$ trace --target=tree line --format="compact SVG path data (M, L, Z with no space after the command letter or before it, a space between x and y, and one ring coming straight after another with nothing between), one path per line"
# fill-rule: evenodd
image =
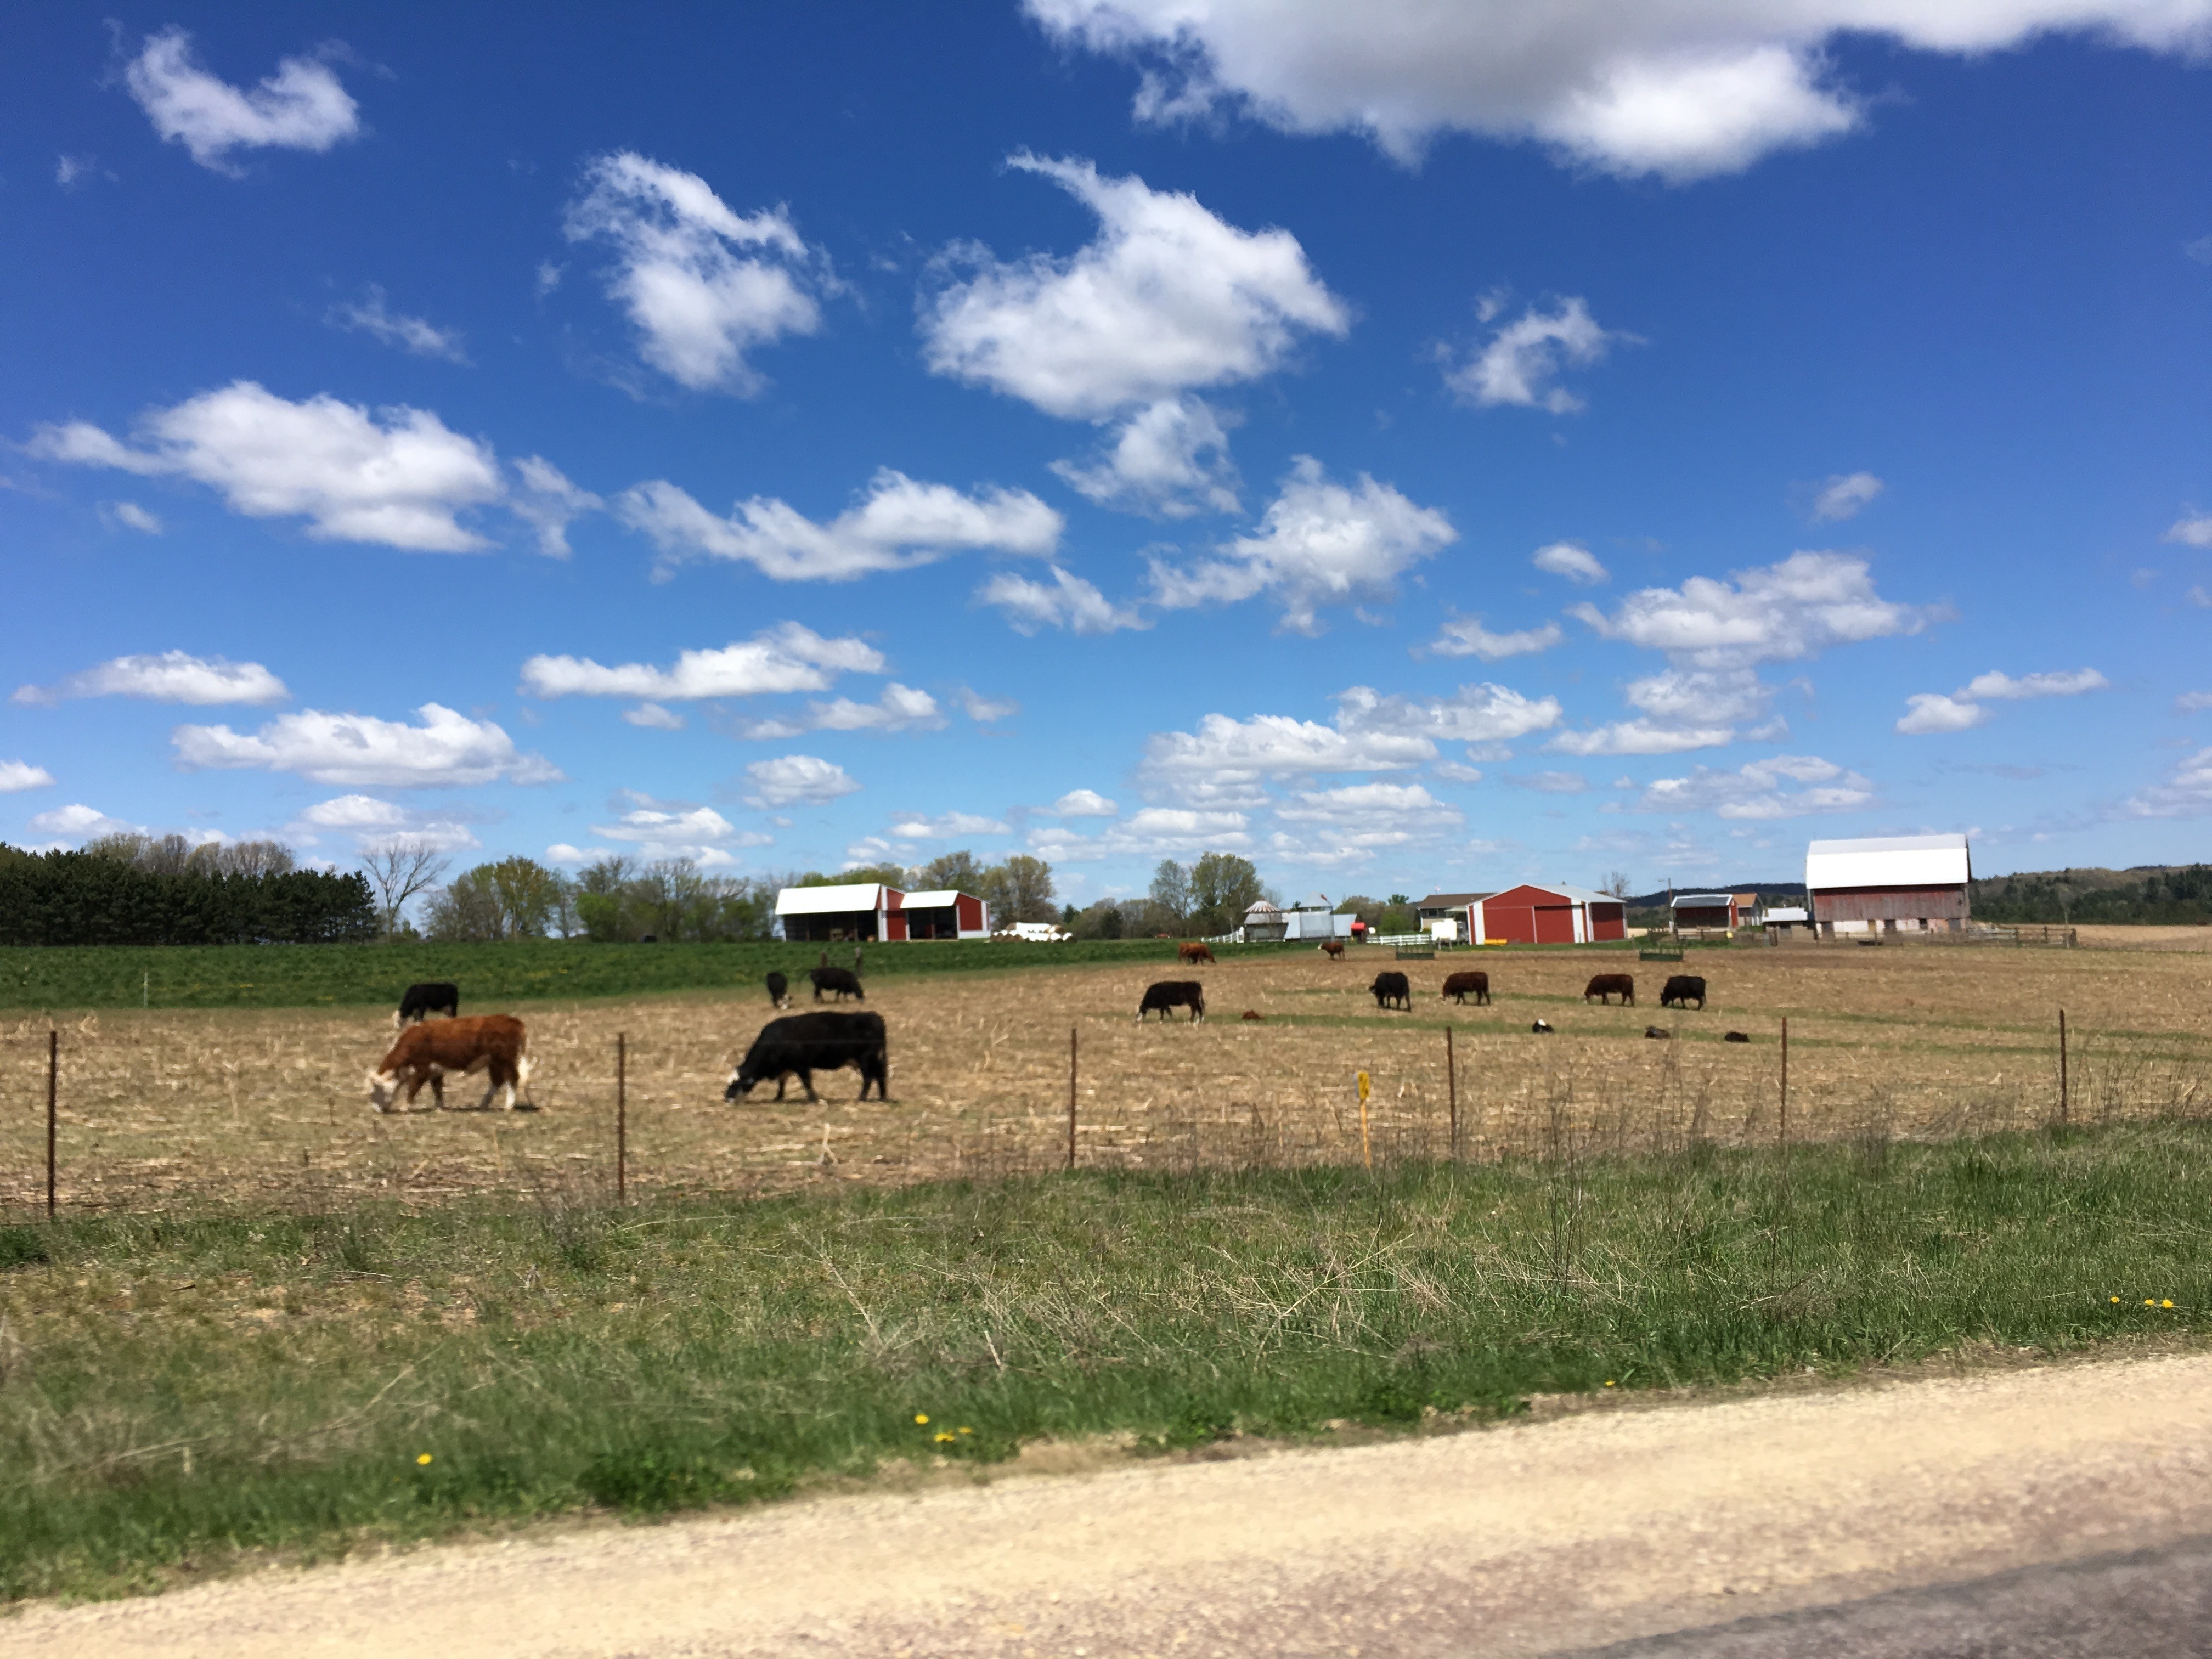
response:
M2199 925L2212 923L2212 866L2197 865L2146 872L2095 869L2023 873L1976 881L1971 884L1970 902L1973 920L1996 924L2133 924Z
M0 843L0 945L198 945L270 943L308 944L362 942L377 937L380 918L369 883L360 874L298 869L289 849L268 842L194 847L182 837L125 835L100 838L76 851L28 852Z

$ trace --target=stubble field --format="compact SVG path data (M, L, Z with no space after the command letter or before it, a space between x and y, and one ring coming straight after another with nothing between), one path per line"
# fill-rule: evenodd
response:
M1211 1018L1165 1029L1133 1015L1146 982L1187 975L1170 962L872 980L869 1001L890 1030L892 1101L857 1103L855 1073L817 1078L824 1098L722 1102L728 1070L771 1010L763 993L512 1004L529 1024L537 1114L447 1109L382 1117L366 1106L364 1077L392 1041L390 1020L361 1011L115 1011L16 1019L0 1028L0 1206L18 1216L42 1204L46 1030L61 1030L60 1202L70 1211L161 1209L183 1198L326 1207L358 1195L426 1201L468 1194L595 1193L614 1179L616 1036L628 1038L629 1182L639 1192L774 1191L824 1182L896 1184L951 1176L995 1176L1057 1167L1066 1158L1071 1036L1077 1049L1077 1156L1083 1165L1157 1170L1462 1156L1474 1160L1771 1141L1781 1129L1780 1025L1789 1018L1790 1139L1940 1139L2046 1123L2059 1109L2057 1011L2066 1008L2071 1035L2068 1110L2081 1123L2193 1114L2212 1101L2212 963L2126 951L1806 946L1693 951L1683 968L1707 977L1714 1000L1704 1013L1656 1007L1668 966L1610 953L1464 952L1400 964L1377 949L1334 964L1303 948L1202 968ZM1494 1006L1455 1007L1436 994L1446 972L1479 964L1492 974ZM1634 969L1639 1006L1584 1005L1579 992L1593 971ZM1386 967L1403 967L1415 988L1413 1013L1380 1012L1364 988ZM483 1089L471 1079L448 1089L453 1107L471 1107ZM1371 1079L1364 1139L1355 1078ZM1456 1060L1456 1146L1446 1042Z

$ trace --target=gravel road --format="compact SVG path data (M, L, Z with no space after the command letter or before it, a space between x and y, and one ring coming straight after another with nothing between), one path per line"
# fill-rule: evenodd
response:
M1650 1408L1629 1400L1547 1422L1358 1448L1291 1451L1223 1462L1121 1464L1099 1473L820 1499L653 1527L603 1527L212 1583L135 1602L33 1609L0 1625L0 1651L91 1659L300 1659L301 1656L670 1659L728 1656L1467 1656L1614 1651L1623 1655L2194 1653L2212 1582L2212 1355L2051 1367ZM2107 1622L2083 1638L2083 1607L2094 1602Z

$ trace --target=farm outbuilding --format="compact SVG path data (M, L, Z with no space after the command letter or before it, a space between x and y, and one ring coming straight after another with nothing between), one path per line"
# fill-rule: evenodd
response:
M1966 835L1945 835L1811 842L1808 849L1806 883L1814 927L1824 937L1876 933L1963 931L1970 918L1971 858Z
M979 897L950 890L908 894L883 884L864 883L782 889L775 908L787 940L811 943L987 939L989 935L988 904Z
M1545 885L1526 884L1480 898L1468 906L1471 941L1478 945L1499 943L1562 944L1626 939L1626 901L1613 896L1567 884Z
M1457 941L1474 938L1471 930L1470 907L1491 896L1487 892L1438 892L1423 897L1415 908L1419 930L1433 937Z
M1729 893L1679 893L1670 900L1671 926L1677 933L1686 929L1734 930L1741 924L1738 896Z
M1330 901L1322 894L1316 891L1281 912L1285 928L1281 937L1287 942L1352 938L1357 919L1352 913L1336 914Z
M1244 915L1240 930L1243 939L1247 943L1280 942L1286 937L1287 925L1285 911L1271 902L1262 900L1252 905Z

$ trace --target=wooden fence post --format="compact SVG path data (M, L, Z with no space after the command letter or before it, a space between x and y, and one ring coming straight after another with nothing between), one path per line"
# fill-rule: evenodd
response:
M58 1029L49 1029L49 1063L46 1094L46 1215L50 1222L55 1219L57 1208L58 1042Z
M1077 1152L1078 1076L1078 1029L1072 1026L1070 1036L1070 1052L1066 1167L1071 1171L1075 1166Z
M626 1033L617 1033L617 1205L626 1204Z
M1459 1136L1456 1087L1456 1075L1453 1028L1448 1024L1445 1029L1447 1055L1449 1117L1449 1151L1450 1158L1456 1160L1459 1154Z

